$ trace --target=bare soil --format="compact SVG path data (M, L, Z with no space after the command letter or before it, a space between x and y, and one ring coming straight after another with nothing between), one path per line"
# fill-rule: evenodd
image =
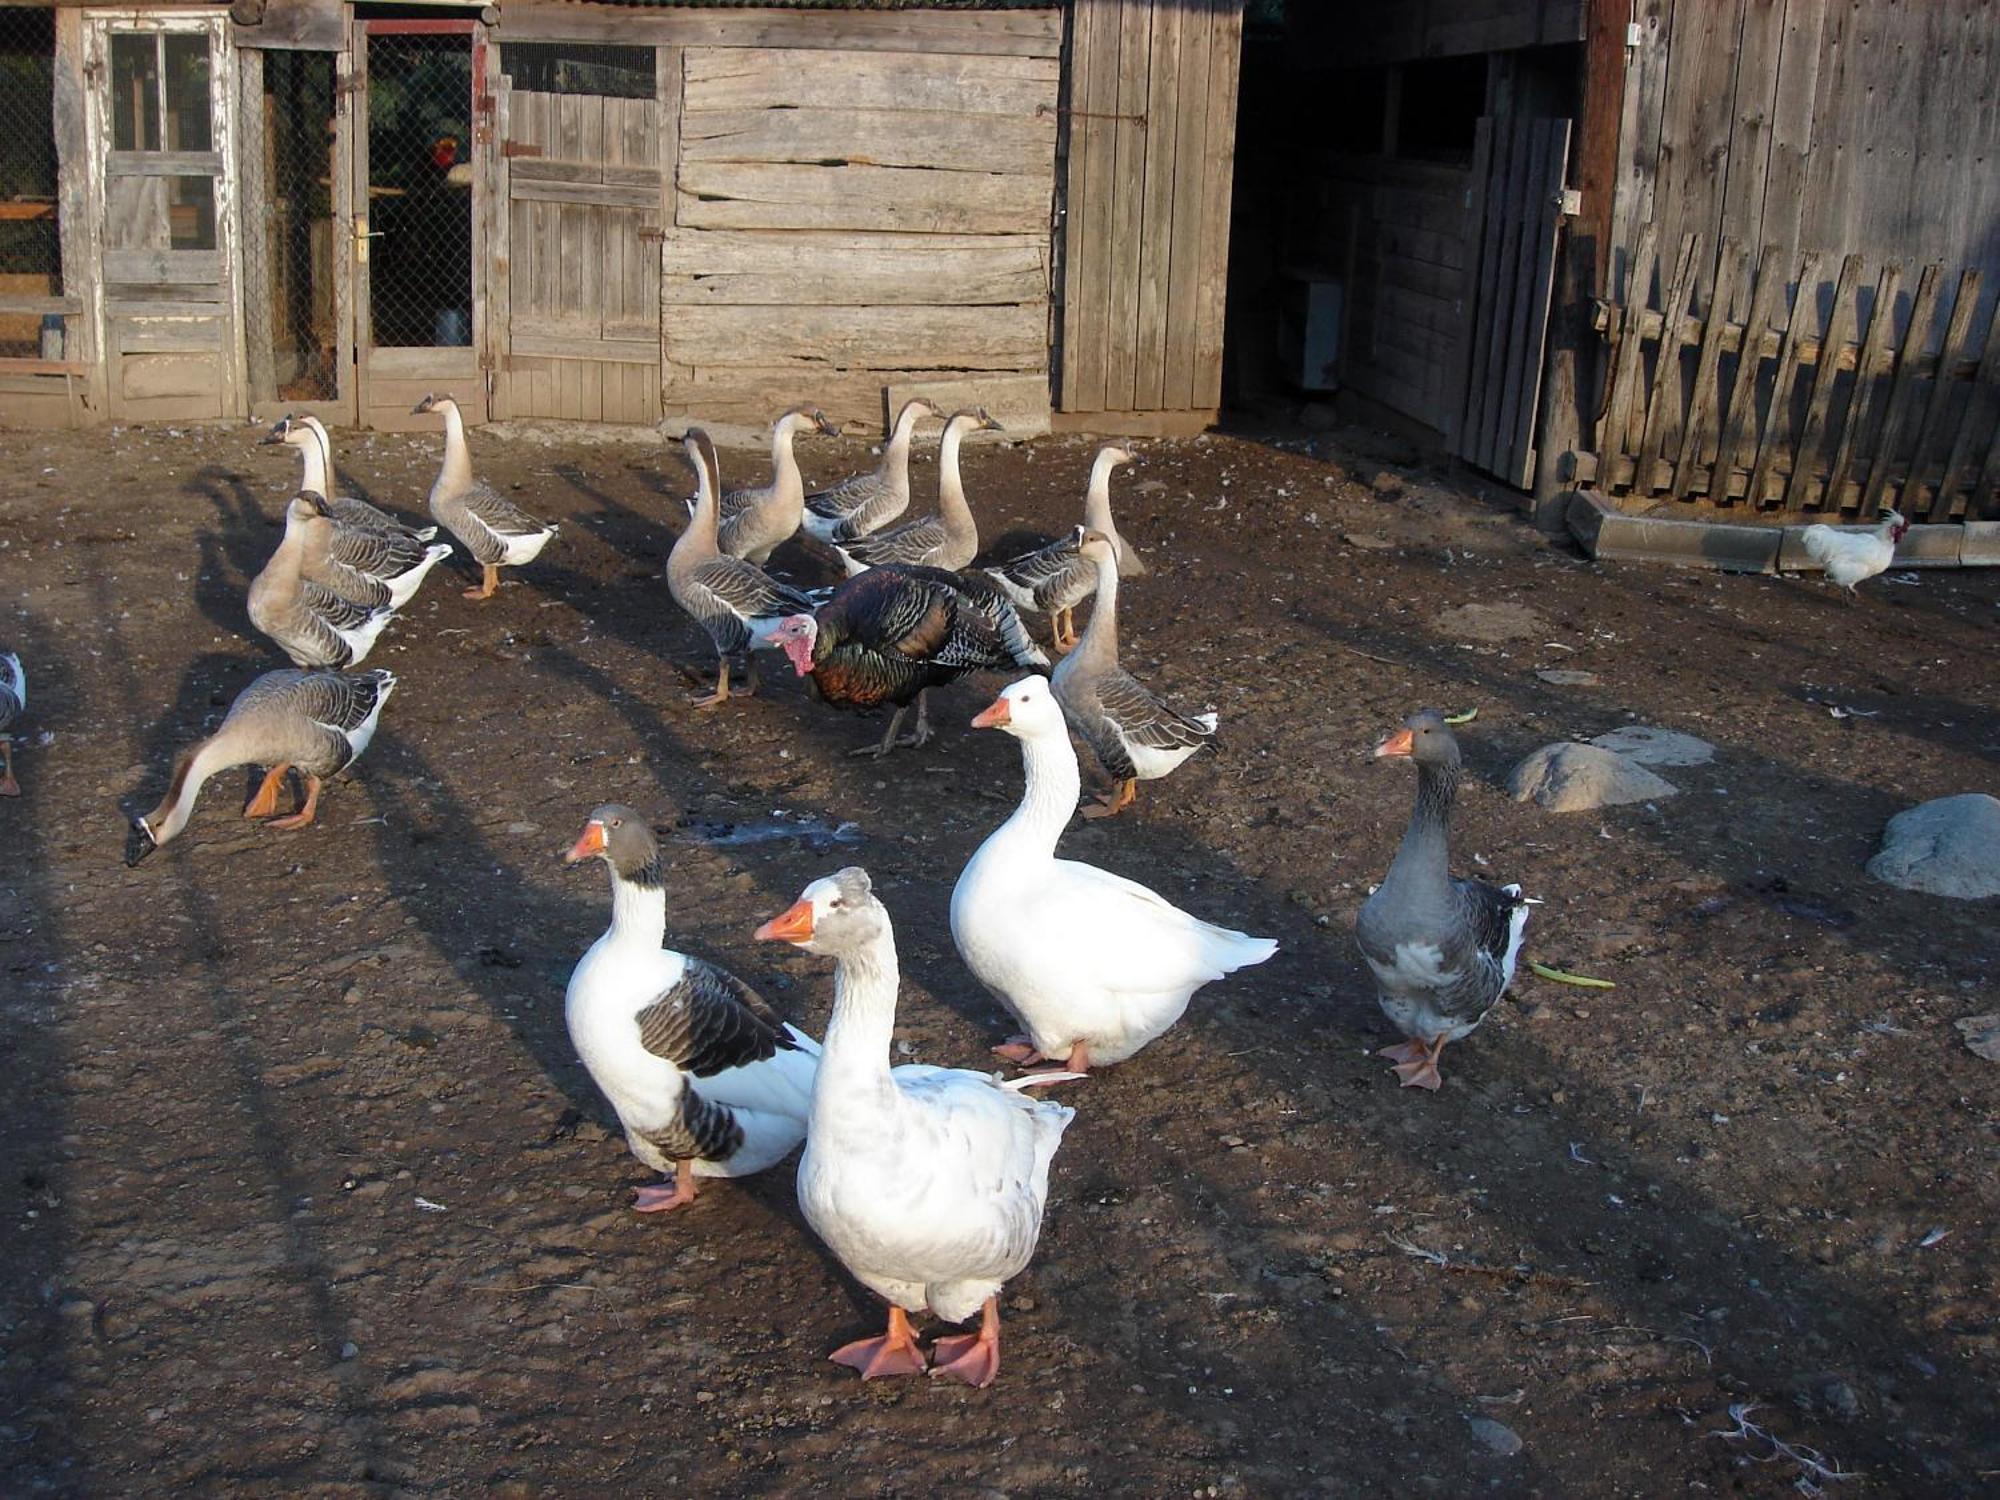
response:
M1203 991L1183 1024L1132 1062L1078 1084L1038 1259L1008 1290L1002 1379L986 1392L912 1379L863 1385L824 1355L877 1326L878 1312L803 1229L786 1166L658 1219L628 1210L634 1163L565 1039L560 1002L569 967L608 918L602 871L559 862L593 803L626 799L672 824L672 935L738 968L808 1029L825 1024L828 969L749 935L818 874L863 862L896 916L905 969L899 1052L980 1067L1004 1020L955 958L944 915L959 866L1018 796L1017 747L965 727L998 680L940 694L938 741L878 765L844 754L880 732L772 679L759 699L698 715L678 664L711 661L660 577L688 481L672 449L559 434L474 435L481 472L564 529L547 554L482 606L434 580L372 658L403 677L374 748L305 832L272 833L237 817L252 774L213 783L186 836L136 871L120 865L124 813L157 800L170 762L275 655L245 620L244 585L273 546L292 466L238 426L0 437L0 581L33 692L18 802L0 805L0 1016L5 1045L0 1493L357 1495L1788 1495L1801 1478L1836 1495L1991 1495L2000 1487L1995 1260L2000 1068L1968 1052L1952 1022L1996 1008L1996 906L1903 894L1862 871L1888 816L1926 797L2000 787L1999 576L1931 572L1847 602L1819 583L1593 566L1464 486L1343 435L1149 444L1118 485L1121 526L1155 571L1126 592L1127 665L1190 706L1220 709L1226 738L1115 820L1074 826L1065 851L1145 880L1201 914L1282 940L1276 960ZM1584 991L1526 976L1477 1037L1447 1052L1442 1093L1403 1092L1373 1050L1392 1039L1349 941L1353 912L1394 851L1413 791L1406 767L1367 760L1378 734L1419 706L1474 708L1454 859L1539 894L1529 956L1617 984ZM1505 797L1506 770L1535 746L1637 720L1714 740L1713 764L1663 771L1682 796L1602 814L1552 815ZM1050 440L967 454L967 485L992 534L1072 524L1092 447ZM415 515L435 466L435 438L340 435L349 487ZM860 444L800 445L813 478L862 466ZM1819 1479L1774 1441L1860 1477ZM796 545L776 560L803 580L824 576Z

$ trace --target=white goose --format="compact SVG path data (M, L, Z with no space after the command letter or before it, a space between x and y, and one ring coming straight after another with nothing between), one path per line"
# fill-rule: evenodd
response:
M619 1116L632 1154L675 1182L639 1189L633 1206L640 1212L666 1212L696 1199L696 1178L746 1176L776 1164L803 1140L820 1048L810 1037L781 1021L754 989L716 965L664 948L666 895L658 843L646 819L628 807L611 804L596 807L564 862L600 858L611 868L612 924L578 962L567 987L564 1016L577 1053Z
M863 869L851 867L810 884L792 907L759 928L756 935L835 957L835 997L798 1176L798 1203L815 1231L855 1277L890 1304L886 1334L844 1345L829 1357L870 1377L922 1372L927 1366L906 1314L927 1309L951 1323L982 1313L980 1332L937 1340L932 1371L985 1387L999 1367L999 1291L1034 1255L1046 1203L1050 1163L1074 1110L1023 1096L1019 1089L1072 1076L1042 1073L1008 1083L978 1072L911 1064L888 1067L899 980L892 926Z
M956 883L949 913L954 942L968 967L1025 1027L1027 1035L993 1050L1016 1063L1058 1060L1074 1073L1127 1059L1178 1021L1196 989L1244 966L1259 964L1276 952L1277 942L1213 925L1189 915L1144 886L1096 867L1055 857L1056 844L1076 805L1081 778L1063 717L1046 680L1027 678L1009 685L973 722L974 727L999 727L1022 742L1026 786L1020 808L978 848Z

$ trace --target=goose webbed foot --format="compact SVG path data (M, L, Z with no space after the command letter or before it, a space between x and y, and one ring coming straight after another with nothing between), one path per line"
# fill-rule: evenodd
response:
M286 817L272 819L266 826L273 829L291 830L307 826L315 822L316 806L322 783L318 776L307 775L305 779L306 785L306 798L300 810Z
M999 1317L996 1298L988 1298L984 1305L980 1330L975 1334L938 1338L933 1349L934 1364L929 1372L931 1376L949 1375L977 1388L989 1386L997 1375L999 1367Z
M1097 802L1082 809L1082 815L1087 819L1095 819L1113 816L1134 802L1136 795L1136 777L1122 780L1116 792L1102 796Z
M255 794L243 810L243 817L251 819L270 817L276 811L278 796L289 768L289 763L280 763L270 768Z
M463 590L463 597L474 600L483 600L492 596L498 590L500 578L498 565L486 563L483 567L483 583L477 588Z
M705 710L716 706L729 700L731 696L730 683L730 668L727 656L719 659L716 686L714 691L708 695L695 700L692 706L698 710Z
M635 1211L642 1213L667 1212L695 1201L698 1195L692 1162L684 1161L678 1164L675 1179L671 1186L664 1184L644 1186L636 1189L632 1206Z
M991 1047L992 1054L1014 1064L1026 1065L1051 1061L1035 1047L1030 1039L1023 1034Z
M1435 1091L1441 1087L1441 1077L1437 1064L1448 1037L1442 1033L1428 1044L1413 1040L1380 1050L1377 1055L1390 1059L1403 1087L1417 1087Z
M923 1373L928 1364L917 1343L907 1316L900 1307L892 1306L889 1311L887 1329L881 1337L855 1341L835 1350L828 1356L830 1360L857 1370L864 1380L897 1375Z

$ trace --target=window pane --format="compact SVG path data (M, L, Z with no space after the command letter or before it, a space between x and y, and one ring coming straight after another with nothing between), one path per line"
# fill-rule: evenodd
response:
M207 151L213 149L210 110L210 46L207 34L173 34L164 37L167 117L167 149L174 151Z
M111 37L112 61L114 150L160 150L158 39L154 36L125 33Z
M215 214L214 180L206 176L183 176L169 179L169 206L170 248L177 250L212 250L217 248Z
M501 48L502 68L517 89L560 94L581 94L607 97L651 99L656 95L655 56L651 47L600 46L565 43L508 43Z
M50 296L61 294L57 191L57 157L53 120L54 11L49 9L0 8L0 292ZM43 336L36 313L0 314L0 355L33 353Z

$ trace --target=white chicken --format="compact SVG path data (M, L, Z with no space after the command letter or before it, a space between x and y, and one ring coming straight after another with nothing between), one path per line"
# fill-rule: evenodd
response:
M1802 543L1808 555L1821 565L1828 579L1854 593L1858 584L1885 571L1893 561L1896 546L1911 525L1894 509L1883 509L1876 527L1867 531L1839 529L1823 524L1812 525L1803 532Z

